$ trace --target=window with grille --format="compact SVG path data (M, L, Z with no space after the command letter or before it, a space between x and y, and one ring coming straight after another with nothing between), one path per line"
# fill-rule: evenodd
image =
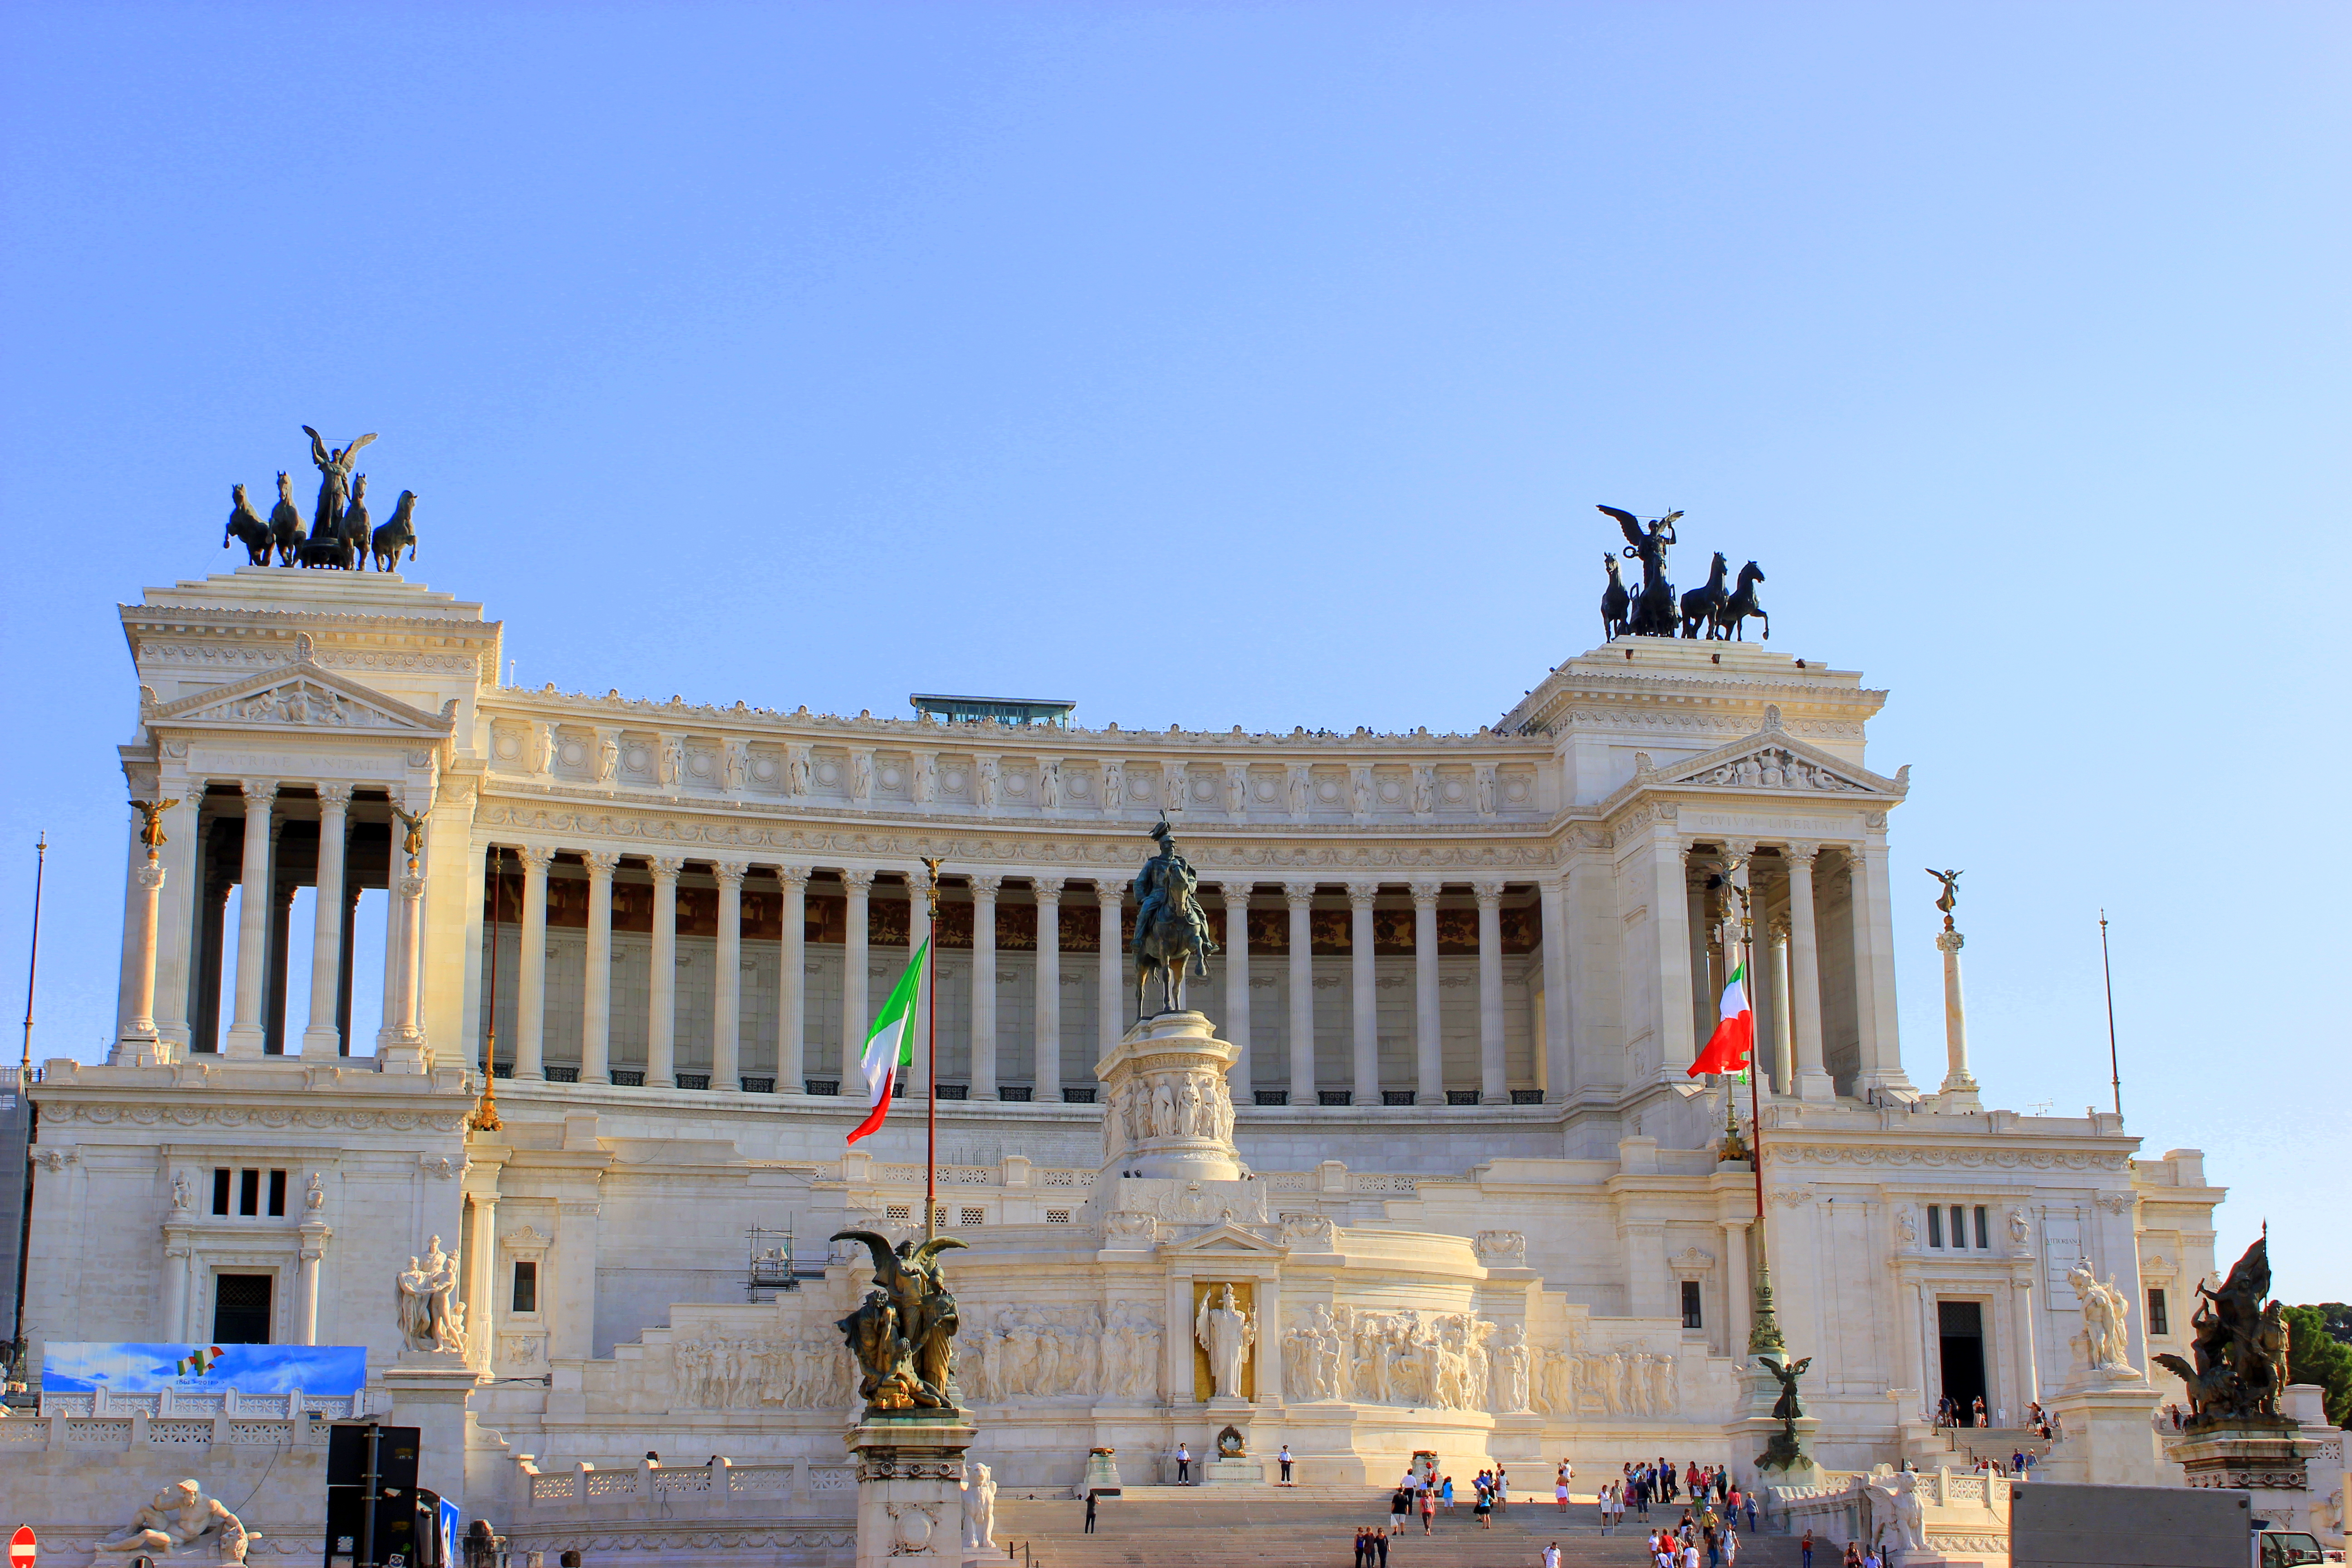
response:
M887 1205L886 1211L886 1219L896 1222L909 1223L911 1218L911 1205L904 1204Z
M536 1261L520 1260L514 1263L510 1311L519 1314L535 1313L538 1310L536 1300L538 1265Z
M960 1209L960 1225L966 1226L976 1226L983 1225L985 1221L985 1211L982 1208L966 1206Z
M1681 1284L1682 1323L1685 1330L1700 1330L1704 1328L1701 1287L1696 1280L1683 1280Z
M215 1275L215 1301L213 1340L220 1343L269 1343L273 1277L267 1274L221 1274Z
M1067 1225L1072 1222L1072 1211L1066 1209L1047 1209L1045 1215L1046 1223L1050 1224Z
M2147 1291L2147 1308L2146 1317L2148 1334L2161 1336L2168 1334L2168 1311L2166 1293L2161 1288L2150 1288Z

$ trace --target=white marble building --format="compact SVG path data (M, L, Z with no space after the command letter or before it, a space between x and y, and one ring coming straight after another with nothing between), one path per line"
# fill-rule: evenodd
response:
M254 568L151 591L121 611L140 686L128 795L173 805L154 866L133 832L126 878L121 1045L109 1066L45 1066L26 1322L33 1339L365 1342L376 1364L398 1354L392 1279L436 1234L459 1252L472 1363L467 1493L493 1515L652 1450L782 1467L795 1498L840 1488L849 1371L833 1326L866 1282L826 1242L843 1226L921 1226L921 1100L935 1094L964 1374L985 1458L1009 1485L1068 1484L1098 1443L1141 1481L1180 1438L1202 1453L1220 1425L1189 1331L1198 1292L1232 1282L1257 1321L1244 1426L1258 1453L1286 1440L1314 1480L1383 1478L1428 1447L1452 1469L1668 1454L1748 1463L1737 1363L1748 1336L1757 1180L1746 1161L1718 1162L1724 1091L1682 1094L1722 979L1720 868L1735 864L1756 903L1766 1225L1782 1330L1802 1355L1824 1463L1861 1467L1895 1456L1899 1423L1950 1391L2016 1415L2065 1375L2081 1317L2064 1270L2085 1257L2130 1300L2133 1364L2153 1328L2185 1342L2191 1284L2212 1269L2212 1187L2194 1150L2147 1157L2117 1121L1989 1111L1956 1047L1925 1092L1906 1073L1895 1011L1887 834L1910 782L1867 765L1864 727L1885 699L1854 674L1748 644L1624 640L1563 662L1492 729L1469 735L1174 732L830 715L500 688L504 627L474 605L391 576ZM1239 1058L1224 1080L1241 1182L1127 1175L1095 1072L1133 1015L1121 944L1100 940L1166 811L1226 947L1192 998ZM924 928L919 856L943 858L938 1074L873 1141L845 1151L863 1028ZM499 1132L470 1132L494 976ZM752 1288L752 1256L790 1239L797 1289ZM360 952L353 910L386 904L385 940ZM383 1015L353 1016L358 973L382 976ZM394 808L419 820L413 859Z

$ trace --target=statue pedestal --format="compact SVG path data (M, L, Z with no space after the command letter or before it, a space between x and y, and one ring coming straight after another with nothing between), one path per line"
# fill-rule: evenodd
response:
M902 1419L869 1418L850 1430L845 1444L857 1461L856 1568L961 1568L964 1561L963 1482L966 1452L975 1432L960 1412L927 1412L923 1417Z
M2268 1520L2273 1530L2313 1530L2312 1508L2322 1500L2310 1490L2307 1460L2315 1446L2299 1439L2297 1425L2286 1417L2234 1420L2231 1426L2191 1432L2171 1447L2170 1458L2179 1465L2188 1487L2242 1489L2250 1494L2252 1517Z
M2046 1402L2058 1417L2062 1439L2036 1472L2035 1479L2093 1485L2163 1486L2169 1484L2152 1422L2158 1394L2140 1374L2120 1372L2083 1373Z
M1237 1182L1243 1173L1232 1139L1233 1107L1225 1075L1240 1056L1238 1047L1218 1038L1204 1014L1190 1011L1162 1014L1134 1025L1095 1066L1106 1110L1106 1167L1142 1177L1207 1182Z
M469 1396L484 1380L459 1352L404 1351L377 1375L393 1405L385 1424L417 1427L419 1435L418 1484L460 1504L465 1499L465 1459Z
M1090 1449L1085 1468L1074 1495L1082 1500L1089 1495L1119 1497L1123 1490L1114 1457L1116 1449L1107 1447L1095 1447Z
M1234 1458L1216 1458L1206 1461L1202 1468L1203 1484L1213 1486L1241 1485L1259 1485L1265 1482L1263 1461L1244 1457Z
M1820 1423L1818 1417L1803 1416L1795 1421L1797 1439L1794 1455L1789 1452L1782 1423L1767 1415L1751 1415L1729 1424L1734 1475L1750 1477L1755 1484L1770 1487L1806 1488L1822 1485L1822 1473L1812 1456L1813 1440Z

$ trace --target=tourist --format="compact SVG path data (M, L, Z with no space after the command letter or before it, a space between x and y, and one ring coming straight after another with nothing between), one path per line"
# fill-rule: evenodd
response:
M1400 1486L1392 1494L1390 1502L1390 1530L1394 1532L1401 1532L1411 1510L1411 1494L1405 1487Z
M1540 1559L1541 1568L1560 1568L1560 1552L1556 1540L1546 1546Z
M1493 1476L1492 1487L1497 1511L1507 1511L1507 1473L1506 1468L1498 1464Z
M1450 1475L1444 1478L1441 1494L1444 1507L1448 1511L1453 1511L1455 1500L1454 1481Z
M1973 1400L1971 1409L1971 1425L1974 1428L1982 1429L1989 1426L1987 1408L1984 1397L1980 1394Z
M1181 1441L1176 1454L1177 1465L1177 1484L1181 1485L1189 1484L1189 1469L1191 1459L1188 1447Z
M1478 1489L1474 1510L1481 1529L1492 1529L1492 1502L1489 1495L1482 1484Z
M1277 1457L1280 1485L1292 1485L1293 1458L1286 1441L1282 1446Z
M1862 1559L1860 1548L1857 1543L1849 1541L1842 1563L1842 1568L1861 1568Z
M1611 1485L1605 1483L1599 1489L1596 1504L1598 1517L1602 1535L1610 1534L1612 1526Z
M1564 1512L1568 1505L1570 1489L1570 1472L1568 1465L1563 1461L1556 1474L1555 1492L1556 1503L1559 1511Z
M1097 1530L1097 1495L1094 1489L1089 1489L1085 1499L1084 1533L1095 1533Z
M1801 1557L1801 1568L1813 1568L1814 1538L1812 1531L1809 1527L1805 1531L1800 1544Z
M1757 1509L1755 1492L1751 1489L1746 1496L1745 1506L1747 1527L1749 1533L1755 1533L1757 1527Z
M1420 1489L1419 1503L1425 1535L1433 1533L1433 1520L1436 1493L1427 1485L1425 1477L1423 1484Z
M1376 1529L1373 1535L1372 1543L1376 1559L1375 1568L1387 1568L1389 1550L1389 1531Z

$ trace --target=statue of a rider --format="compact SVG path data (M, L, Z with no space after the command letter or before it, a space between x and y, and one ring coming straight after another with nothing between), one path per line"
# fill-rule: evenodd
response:
M1197 899L1199 875L1177 848L1164 816L1150 833L1159 845L1158 852L1142 865L1132 885L1138 904L1138 920L1132 947L1137 965L1137 1017L1142 1018L1144 993L1150 972L1157 966L1162 978L1165 1011L1181 1010L1187 972L1206 975L1205 957L1221 951L1211 933L1208 917Z

